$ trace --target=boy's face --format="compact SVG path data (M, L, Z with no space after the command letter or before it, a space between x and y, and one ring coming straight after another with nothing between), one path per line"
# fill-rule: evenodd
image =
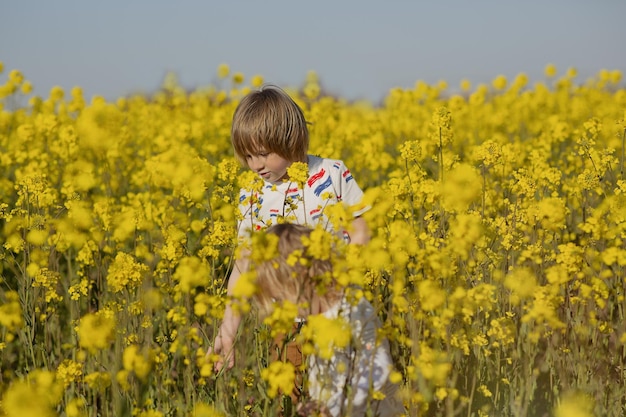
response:
M293 163L274 153L261 150L255 155L246 155L246 161L249 167L258 174L266 181L273 183L278 183L288 179L287 172L287 168Z

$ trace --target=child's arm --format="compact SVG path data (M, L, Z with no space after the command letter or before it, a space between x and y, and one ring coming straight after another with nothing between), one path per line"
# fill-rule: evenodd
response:
M226 306L223 319L214 342L213 347L209 347L206 355L217 354L223 356L215 365L216 370L220 370L226 363L228 369L234 366L234 352L233 352L235 337L241 321L241 315L232 310L231 303L227 303ZM233 290L242 272L248 268L248 257L244 255L237 259L229 277L227 289L227 293L228 297L232 296Z
M351 224L350 239L350 243L361 244L365 244L369 242L370 238L370 232L366 222L363 217L355 217Z

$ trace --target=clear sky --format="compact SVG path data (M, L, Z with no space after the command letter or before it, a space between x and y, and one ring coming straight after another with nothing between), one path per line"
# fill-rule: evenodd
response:
M569 67L576 67L581 83L602 69L626 71L626 0L376 0L268 0L264 1L210 0L0 0L0 59L5 65L4 81L9 70L18 68L35 85L35 94L47 96L51 86L58 85L68 90L75 85L82 86L87 98L97 94L109 99L136 92L154 92L161 84L166 73L175 72L182 86L190 89L215 83L218 64L224 63L247 77L260 74L266 81L286 87L302 85L309 70L316 70L325 90L349 99L380 100L393 87L411 88L418 79L431 84L445 79L453 90L464 77L476 84L489 82L500 73L510 78L524 71L533 81L543 81L543 70L547 63L555 64L561 75Z

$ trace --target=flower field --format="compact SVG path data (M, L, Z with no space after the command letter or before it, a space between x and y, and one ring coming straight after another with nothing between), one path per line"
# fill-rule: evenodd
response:
M397 370L394 374L409 416L623 416L626 412L626 180L625 174L626 94L619 71L604 71L580 83L573 68L561 74L549 65L544 80L532 85L523 73L511 81L500 75L489 84L473 86L464 81L457 94L443 82L433 86L418 81L412 89L392 89L380 106L324 95L313 73L299 91L290 90L310 121L311 153L344 160L372 206L365 216L373 235L369 245L347 248L348 270L339 282L359 284L383 320L382 334L389 338ZM222 65L219 82L209 88L185 91L170 79L153 95L86 102L80 89L52 89L48 97L33 97L31 84L19 71L2 68L0 97L0 416L83 416L277 416L282 400L279 391L291 383L288 367L268 366L269 324L289 323L295 313L280 308L262 324L242 296L239 308L249 311L237 343L236 367L216 374L212 356L204 357L227 303L225 280L233 263L239 187L252 180L235 161L230 143L230 122L239 97L264 82L259 75L247 80ZM332 326L321 331L309 330L311 339L340 337Z

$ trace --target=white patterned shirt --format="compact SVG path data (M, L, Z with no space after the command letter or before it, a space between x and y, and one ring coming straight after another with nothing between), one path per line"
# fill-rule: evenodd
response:
M302 190L295 182L288 181L279 184L275 184L265 181L261 192L250 198L252 194L251 190L242 189L240 193L239 209L243 217L238 226L238 236L243 237L249 236L250 231L262 230L277 223L278 218L283 218L289 222L313 227L319 224L323 225L326 230L333 230L324 210L331 205L341 202L347 205L356 218L361 215L370 208L362 203L363 192L357 184L349 170L342 161L317 157L312 155L308 155L308 179ZM348 241L347 234L343 232Z

